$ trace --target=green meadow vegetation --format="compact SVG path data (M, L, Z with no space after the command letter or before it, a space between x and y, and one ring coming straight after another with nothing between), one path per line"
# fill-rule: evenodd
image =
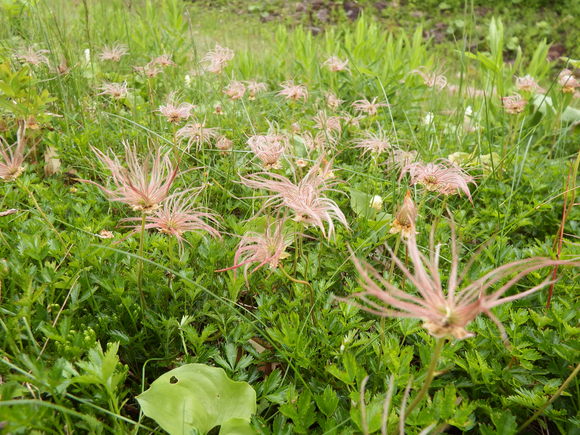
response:
M553 33L534 31L514 39L509 17L491 16L483 25L452 0L448 6L463 20L445 44L437 44L419 23L396 29L369 14L324 25L318 35L299 23L264 22L260 7L240 16L225 8L175 0L0 0L0 434L130 433L211 434L477 434L580 433L580 289L580 213L577 206L580 132L580 59L548 56ZM579 31L564 16L557 26L560 33ZM474 46L470 28L482 35Z

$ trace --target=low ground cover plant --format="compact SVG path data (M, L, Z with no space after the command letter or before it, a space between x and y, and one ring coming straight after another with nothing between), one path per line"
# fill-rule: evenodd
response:
M475 51L459 38L452 55L438 49L420 28L388 31L372 16L325 28L322 34L218 14L178 0L98 1L0 2L0 189L0 433L261 433L266 434L331 433L575 433L579 423L579 217L577 205L580 76L578 60L548 57L549 42L542 39L507 61L504 24L498 17L489 20L485 43Z

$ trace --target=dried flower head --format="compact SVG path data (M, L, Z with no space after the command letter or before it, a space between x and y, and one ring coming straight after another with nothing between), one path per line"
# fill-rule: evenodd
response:
M126 82L120 83L110 82L108 83L104 83L99 89L102 91L98 95L107 95L114 99L121 99L125 98L128 94L128 88Z
M295 214L294 221L303 222L308 225L314 225L320 229L324 237L331 238L335 229L333 220L336 220L348 228L348 223L343 213L333 200L325 196L326 192L334 190L332 186L337 182L329 182L331 171L330 164L319 160L297 184L294 183L287 178L278 174L267 172L252 174L246 177L242 177L242 184L255 189L265 189L274 193L266 201L265 206L273 206L278 208L287 207ZM329 226L327 231L325 227L325 222Z
M357 140L354 142L356 143L355 148L359 148L363 150L363 154L370 153L376 155L390 151L394 148L382 130L378 130L380 131L376 133L370 132L366 132L365 137Z
M217 74L221 73L227 65L234 57L234 53L231 49L223 47L216 45L214 49L205 54L205 56L201 59L204 66L205 71Z
M233 100L242 99L246 91L246 88L243 82L237 81L231 81L228 85L223 92L229 97Z
M257 94L263 92L267 90L267 86L266 83L254 81L248 81L246 82L247 86L247 89L249 97L250 100L254 100Z
M220 232L211 225L218 225L217 216L204 208L194 207L193 205L196 195L187 195L189 192L183 192L173 195L160 206L145 218L145 230L153 229L176 238L180 244L185 240L183 236L186 232L197 231L201 231L209 233L212 237L221 238ZM141 231L141 218L136 217L132 218L123 219L124 222L133 222L133 233L137 233Z
M278 169L281 167L280 163L280 159L287 147L288 143L287 138L281 135L268 134L270 135L256 135L252 136L248 139L247 143L254 154L261 160L262 164L265 169Z
M516 87L519 91L532 93L533 92L546 92L543 88L539 86L535 79L530 75L524 75L526 76L516 78Z
M335 56L332 56L326 60L323 64L326 68L327 68L332 72L348 71L348 59L343 61L339 58Z
M276 94L284 97L288 100L296 101L300 99L306 101L308 97L308 92L306 87L302 85L297 85L291 80L281 83L280 86L283 89Z
M223 152L230 151L233 147L233 142L229 139L226 137L222 135L220 135L217 139L215 143L215 147L219 150Z
M99 59L103 61L107 61L118 62L120 61L122 57L128 54L128 47L123 44L117 44L110 46L105 46L99 55Z
M358 306L374 314L387 317L408 318L417 318L423 321L423 326L432 336L455 338L461 340L474 335L465 328L480 314L486 314L498 327L503 337L507 342L507 336L502 324L490 310L496 306L525 297L548 285L550 281L546 280L526 291L511 296L503 297L506 292L522 279L534 271L548 266L576 264L569 261L561 261L538 257L515 261L499 267L460 289L462 283L475 259L471 259L462 273L458 275L459 261L457 242L452 228L451 255L451 267L445 291L439 269L440 245L434 246L433 235L431 238L429 259L418 250L415 234L411 233L405 241L409 258L412 264L412 271L391 251L391 257L408 281L416 288L418 294L413 294L398 288L369 265L356 259L354 263L360 275L363 292L352 295L362 303ZM487 295L487 290L514 275L515 275L493 293Z
M446 87L447 83L447 78L443 75L439 75L435 73L429 73L425 72L423 67L410 71L421 76L423 80L425 85L429 87L434 87L440 90Z
M328 92L325 96L327 106L332 110L337 110L344 101L336 96L337 95L331 92Z
M370 116L373 116L377 114L380 107L385 107L388 105L384 103L377 103L377 98L375 97L372 101L366 100L368 99L363 99L355 101L352 105L354 109L358 112L365 113Z
M562 92L567 93L575 93L576 88L580 87L580 82L576 78L576 77L572 71L568 69L564 69L559 73L558 78L558 82L562 88Z
M62 59L60 63L53 69L54 72L60 75L66 75L71 71L71 67L68 66L66 59Z
M225 113L221 104L220 103L216 103L214 106L214 114L219 115L225 115Z
M3 138L0 138L0 179L6 182L14 180L20 176L24 169L23 164L25 156L24 152L26 144L26 122L20 122L17 132L17 142L10 147Z
M403 237L407 238L416 233L415 226L417 215L417 209L411 197L411 193L408 189L403 201L403 205L398 210L393 221L390 231L391 234L400 233Z
M42 64L49 65L49 61L46 55L51 52L49 50L41 49L35 49L32 47L27 47L27 48L15 54L16 58L22 63L26 63L33 66L38 66Z
M446 195L457 194L461 191L465 193L471 202L471 198L468 183L475 183L474 178L467 174L458 166L446 160L441 159L439 163L428 163L426 164L419 162L412 163L403 168L401 172L401 177L408 172L411 178L410 182L412 185L419 184L423 185L427 190L434 191Z
M150 62L143 66L134 66L133 69L137 72L144 75L145 77L149 78L153 78L160 74L162 71L160 67L155 64L151 62Z
M192 110L196 107L192 104L188 103L182 103L178 104L173 101L175 96L173 93L169 95L167 104L160 106L158 110L170 123L177 123L188 119L192 114Z
M171 55L167 54L163 54L151 60L150 62L152 65L156 65L164 68L176 65L171 58Z
M202 145L210 142L214 138L218 136L218 132L216 128L211 128L205 127L204 123L193 122L195 123L190 123L180 129L176 133L176 137L179 139L187 139L187 149L189 149L193 143L196 145L196 149L201 149Z
M99 238L106 239L110 239L114 238L114 233L108 230L104 229L97 234L95 235L99 237Z
M132 207L135 211L151 212L167 199L170 188L177 176L178 168L173 166L167 153L163 153L158 148L154 155L149 154L142 161L138 156L135 147L131 146L124 141L126 169L116 156L112 157L93 147L91 148L97 157L110 171L115 189L110 189L89 180L81 180L96 185L113 201L122 202Z
M250 273L254 273L262 267L266 265L273 269L277 268L281 260L287 257L286 249L290 246L294 237L293 233L285 233L284 229L285 219L279 219L267 225L263 233L253 232L251 231L244 234L236 250L234 257L234 265L225 269L218 270L215 272L221 272L229 270L234 270L234 276L237 269L244 266L244 276L247 282L247 276L250 265L257 263L257 265Z
M516 94L512 96L502 97L502 104L506 112L510 114L517 114L522 112L525 108L527 104L527 100L523 99L520 94Z

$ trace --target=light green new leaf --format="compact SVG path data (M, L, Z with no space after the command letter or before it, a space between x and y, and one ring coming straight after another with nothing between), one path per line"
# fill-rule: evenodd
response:
M172 435L183 435L198 432L204 435L216 426L221 426L220 435L245 435L255 433L250 425L250 418L256 411L256 393L248 383L232 381L228 378L223 369L211 367L201 364L187 364L166 373L154 381L149 389L137 397L145 415L155 420L161 427Z

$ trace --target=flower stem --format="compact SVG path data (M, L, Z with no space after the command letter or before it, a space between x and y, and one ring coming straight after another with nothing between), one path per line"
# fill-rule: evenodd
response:
M422 387L413 401L406 409L405 415L409 415L414 409L421 401L427 393L430 386L435 375L435 371L442 351L445 339L443 338L436 338L432 356L430 364L428 368L427 375L423 383Z
M393 253L395 257L397 255L401 240L401 236L402 235L398 234ZM394 271L395 263L395 261L393 257L391 260L391 265L390 265L388 277L391 278Z
M308 287L310 292L310 317L316 325L316 319L314 316L314 311L315 297L314 290L312 286L309 282L292 277L285 269L280 263L279 267L280 271L290 280L295 283L302 284Z
M568 377L562 384L553 396L541 407L520 427L517 433L522 433L522 431L540 416L550 404L554 402L568 386L574 378L580 371L580 362Z
M142 212L141 227L140 233L139 248L139 259L137 271L137 281L138 287L140 294L140 299L142 308L144 309L146 308L146 304L143 289L143 273L144 265L143 260L144 244L145 230L146 216L145 212Z

